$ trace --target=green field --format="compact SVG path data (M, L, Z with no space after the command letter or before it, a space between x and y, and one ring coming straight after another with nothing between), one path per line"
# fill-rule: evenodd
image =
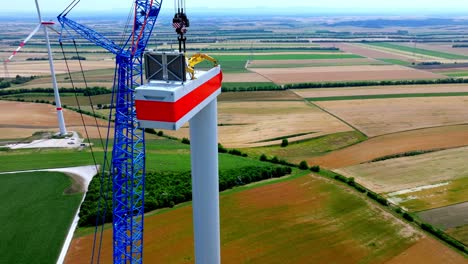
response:
M356 131L350 131L327 135L307 140L291 143L287 147L275 146L259 147L246 149L242 150L252 156L259 156L264 153L268 156L276 156L291 162L298 163L303 160L316 156L319 156L335 150L340 149L364 141L367 137ZM286 135L284 138L288 138Z
M2 161L0 164L0 172L53 168L58 168L89 165L94 165L90 151L44 149L36 150L24 150L6 151L0 152L0 158ZM186 171L190 170L190 151L189 146L173 140L165 139L157 139L155 140L147 139L146 144L147 154L146 158L148 171ZM232 169L245 166L255 166L261 164L258 160L225 154L219 154L220 170L228 169ZM103 164L104 152L99 147L98 141L94 141L96 145L96 149L95 153L98 164Z
M391 64L406 66L410 66L412 64L409 62L396 59L378 59L378 60Z
M249 72L245 67L248 60L299 60L322 59L336 59L359 58L364 58L358 55L350 54L338 53L324 54L319 53L301 54L286 54L264 55L251 55L247 53L240 55L213 55L219 62L224 72L229 73L236 73ZM212 63L204 62L198 65L198 67L203 68L209 67Z
M443 74L450 77L467 77L468 75L468 71L460 71L462 72L457 72L441 73Z
M397 50L407 52L423 55L442 58L447 59L468 59L468 56L465 56L461 55L442 52L431 50L417 48L406 46L390 43L384 43L378 42L380 43L368 43L367 45Z
M277 86L277 85L271 82L223 82L222 87L227 89L238 88L245 88L258 87L262 87Z
M55 263L57 259L69 228L82 198L82 193L68 194L63 193L72 185L72 180L64 174L52 172L34 172L17 174L1 175L0 182L2 189L0 196L2 203L0 210L0 238L0 263Z
M452 92L448 93L419 93L397 94L390 94L368 95L345 96L320 97L307 98L308 101L320 102L321 101L332 101L355 100L378 99L404 98L431 97L438 97L461 96L468 96L468 92Z

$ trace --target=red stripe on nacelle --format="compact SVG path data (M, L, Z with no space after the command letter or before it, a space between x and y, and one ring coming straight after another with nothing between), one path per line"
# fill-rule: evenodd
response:
M136 105L137 119L140 120L167 122L176 122L178 121L216 91L221 88L222 76L221 71L220 73L191 92L175 102L163 102L139 100L134 101Z

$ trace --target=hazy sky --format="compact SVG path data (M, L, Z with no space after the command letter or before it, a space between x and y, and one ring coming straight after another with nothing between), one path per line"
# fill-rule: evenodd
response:
M446 0L442 1L432 0L336 0L332 1L304 0L237 0L233 1L223 0L186 0L187 8L198 9L206 7L215 8L221 8L227 10L235 8L249 8L253 9L257 7L283 8L288 7L301 7L310 8L311 12L322 10L336 10L340 11L347 10L353 12L368 12L374 10L384 11L404 12L409 10L425 12L444 11L462 11L466 10L468 16L468 0ZM76 9L81 11L100 10L116 10L114 9L128 10L133 0L81 0ZM0 0L0 10L9 12L14 11L27 12L30 10L35 11L34 0L11 1L7 0ZM39 3L44 11L58 13L72 1L68 0L39 0ZM163 10L167 12L172 12L173 8L173 0L163 0Z

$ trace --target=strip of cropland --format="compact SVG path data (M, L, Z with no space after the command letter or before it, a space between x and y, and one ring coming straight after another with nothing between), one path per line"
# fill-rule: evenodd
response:
M0 199L2 203L0 210L0 235L1 239L0 244L0 263L55 263L57 259L73 219L81 201L83 195L72 188L72 179L62 173L46 172L25 173L0 175L0 184L2 188Z
M374 43L366 43L366 45L370 45L378 47L386 48L400 51L418 54L424 55L441 58L448 59L468 59L468 56L437 51L411 47L396 44L390 43L376 42Z

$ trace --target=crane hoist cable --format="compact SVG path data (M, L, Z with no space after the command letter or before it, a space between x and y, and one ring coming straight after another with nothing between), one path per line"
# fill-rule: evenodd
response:
M178 35L179 48L179 52L186 52L186 39L185 34L187 33L187 29L190 25L189 19L188 18L185 12L186 12L185 0L175 0L175 6L176 12L173 19L173 26L175 30Z

